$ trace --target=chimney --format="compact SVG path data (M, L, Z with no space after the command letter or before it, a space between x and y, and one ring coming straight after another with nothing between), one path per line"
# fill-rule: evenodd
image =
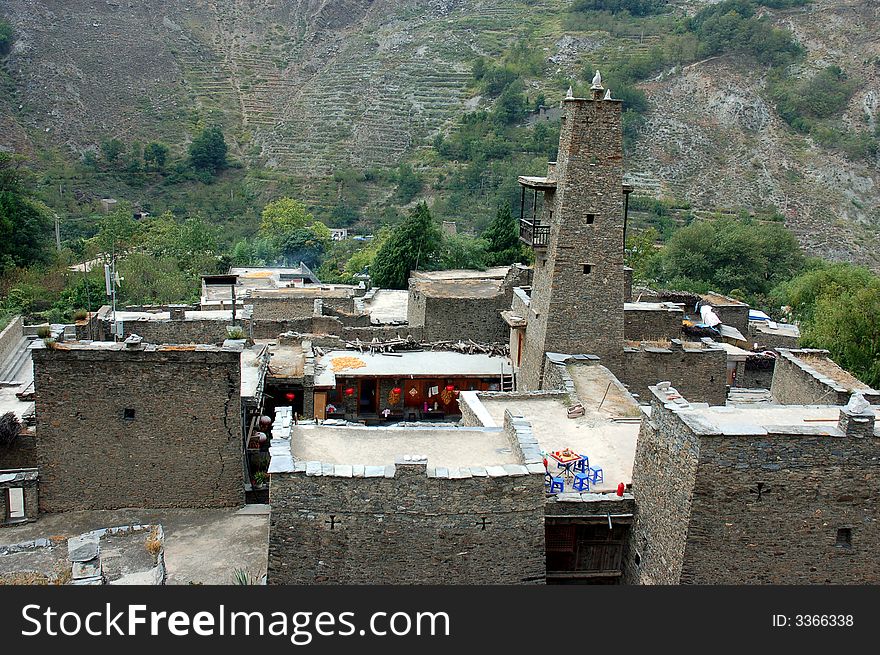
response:
M176 321L181 321L185 320L186 316L187 305L169 305L170 319Z
M838 427L846 436L860 438L873 436L876 418L875 411L859 391L853 393L847 405L841 408Z

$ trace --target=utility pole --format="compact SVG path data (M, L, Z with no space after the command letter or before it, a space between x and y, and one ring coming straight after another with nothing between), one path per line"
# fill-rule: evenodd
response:
M60 225L60 218L56 212L54 215L54 222L55 236L56 246L57 252L61 252Z

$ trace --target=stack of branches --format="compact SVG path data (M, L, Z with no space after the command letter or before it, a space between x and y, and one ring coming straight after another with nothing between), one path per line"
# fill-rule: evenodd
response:
M508 344L480 344L473 341L452 341L420 342L409 336L405 338L400 338L381 340L375 338L370 342L363 342L359 340L344 342L347 349L356 350L361 353L368 352L372 354L388 354L400 352L439 351L449 351L467 354L484 354L492 356L509 356L509 348ZM315 348L316 355L324 354Z
M21 431L22 425L15 413L8 412L0 416L0 447L11 447L14 441Z

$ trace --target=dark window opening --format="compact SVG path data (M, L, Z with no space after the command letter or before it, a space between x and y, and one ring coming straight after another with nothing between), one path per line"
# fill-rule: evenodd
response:
M125 408L123 412L123 416L124 420L133 420L135 417L135 410L132 408Z
M837 531L836 546L842 548L852 548L852 528L839 528Z
M592 271L592 265L590 264L583 264L583 273L586 274L590 274Z
M636 566L640 566L641 562L641 557L640 553L636 552L634 557L634 561Z
M595 214L587 214L586 219L586 223L589 224L593 224L595 220Z

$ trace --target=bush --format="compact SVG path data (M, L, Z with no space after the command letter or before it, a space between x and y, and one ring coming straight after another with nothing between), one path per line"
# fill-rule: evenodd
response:
M37 337L44 339L48 339L51 335L51 327L47 325L39 327L37 331Z

